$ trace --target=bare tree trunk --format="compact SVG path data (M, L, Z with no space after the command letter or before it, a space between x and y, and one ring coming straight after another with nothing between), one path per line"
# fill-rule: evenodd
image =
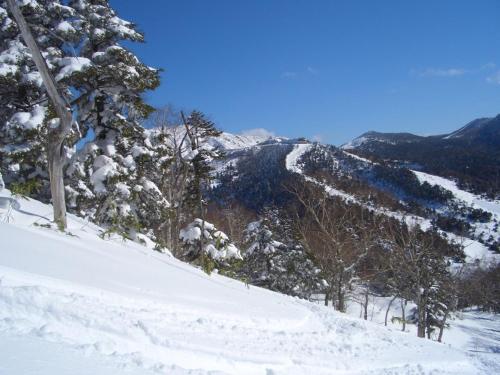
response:
M405 309L406 303L407 303L405 299L401 299L401 303L402 319L402 331L404 332L406 328L406 314Z
M48 164L52 200L54 215L54 221L61 231L67 227L66 216L65 195L63 174L64 156L62 153L62 140L58 140L56 137L49 135L49 140L47 144Z
M325 297L324 302L325 306L328 306L329 296L328 292L325 292Z
M392 304L395 300L398 297L394 296L390 301L386 310L385 317L385 326L387 326L388 315L390 310L390 308Z
M67 103L62 95L59 91L55 81L23 15L15 0L7 0L7 4L19 27L22 36L31 53L34 62L41 76L51 102L60 121L57 127L49 129L49 137L47 146L48 160L48 166L54 215L54 220L62 231L66 228L66 210L64 188L63 172L64 158L62 152L63 143L71 128L72 122L72 114Z
M447 318L449 314L449 309L446 309L445 314L440 324L439 330L438 341L438 342L442 342L442 339Z
M367 320L368 314L368 306L369 292L367 287L365 292L364 307L364 317L363 315L364 320Z
M426 320L426 311L424 302L422 296L419 296L418 301L417 299L418 307L417 305L418 311L418 321L417 332L417 336L421 338L425 338L426 328L427 323Z
M337 294L336 295L335 288L335 281L333 281L332 284L330 296L331 298L332 306L335 310L337 307L337 302L335 298Z
M337 306L337 310L341 312L345 312L345 297L344 293L342 289L342 275L340 275L338 283L337 292L337 296L338 302L337 300L338 305Z

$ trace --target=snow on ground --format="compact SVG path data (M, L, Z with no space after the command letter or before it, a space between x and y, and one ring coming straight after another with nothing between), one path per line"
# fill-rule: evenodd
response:
M421 183L427 182L431 185L438 185L451 192L457 199L467 203L470 207L478 208L491 213L497 217L500 217L500 201L496 200L488 200L469 192L460 189L454 181L441 177L414 170L412 172L415 174Z
M378 163L372 161L366 158L361 157L355 154L348 152L344 150L342 150L344 154L357 160L362 161L368 164L372 164L377 165Z
M304 374L466 374L489 373L464 351L399 332L335 312L330 308L254 287L217 275L208 276L196 268L137 244L114 238L103 240L98 235L100 228L69 215L67 234L45 227L51 214L51 207L32 200L21 200L19 211L14 210L7 219L5 210L0 211L4 215L0 227L0 373L12 375L33 373L47 375L72 373L125 374L165 373L178 375L191 374L285 375ZM9 198L9 191L3 191L1 196Z
M467 311L452 314L448 320L449 327L445 329L443 336L443 345L465 351L478 368L478 373L500 374L500 316L471 309ZM384 325L386 311L392 297L381 297L369 295L368 320L382 326ZM400 331L403 325L396 319L402 317L401 302L397 298L392 304L388 316L388 329L392 331ZM354 301L364 301L364 297L360 291L358 295L352 296L347 312L350 316L362 318L363 314L362 306ZM417 327L413 324L407 324L405 332L410 335L416 335ZM406 317L415 306L410 301L405 307ZM437 340L437 332L433 334L432 340ZM397 318L391 322L392 317Z
M84 351L61 343L51 342L33 335L28 336L10 335L3 332L0 336L0 374L45 375L67 374L76 375L117 375L121 374L128 375L141 375L146 374L144 370L137 367L125 366L119 367L107 360L104 356Z
M246 135L232 134L227 132L223 132L219 137L213 137L208 140L208 142L211 146L220 148L224 150L235 150L242 149L254 146L269 139L269 136L257 135Z
M482 236L487 238L491 236L496 239L500 239L500 234L497 223L500 222L500 201L496 200L489 200L475 194L460 189L454 181L441 177L417 171L413 171L421 183L426 182L430 184L439 186L451 192L458 203L467 207L478 208L490 213L492 217L487 223L475 222L473 228L476 239ZM466 246L466 254L471 258L479 259L483 262L500 261L500 255L489 251L486 246L477 241L467 241Z
M323 187L328 194L332 196L337 196L347 201L359 203L355 197L340 190L328 185L309 176L305 175L300 164L300 159L304 154L310 150L313 145L311 144L304 144L295 144L292 150L286 157L286 161L285 163L287 170L296 173L303 175L305 180L313 183Z
M312 148L313 144L302 143L304 144L296 144L290 153L286 157L286 169L294 173L303 174L302 168L300 167L299 162L301 157Z
M361 136L359 137L358 137L345 144L341 145L341 148L345 150L354 149L362 145L368 141L372 138Z

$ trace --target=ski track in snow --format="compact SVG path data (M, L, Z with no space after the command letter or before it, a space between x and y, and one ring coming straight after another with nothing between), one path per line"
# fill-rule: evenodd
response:
M1 269L4 279L0 292L0 333L28 335L57 343L61 342L89 353L109 356L127 366L137 365L152 371L165 371L172 367L188 369L212 369L231 374L297 374L364 373L390 373L392 367L397 373L425 373L435 371L442 373L473 373L473 367L453 351L442 346L438 349L449 358L446 367L438 358L428 359L427 344L423 339L410 344L406 338L384 332L378 327L370 327L364 322L340 316L320 307L301 302L295 302L310 314L286 327L267 319L242 319L236 316L217 315L152 302L129 300L102 292L100 296L87 295L83 288L73 287L71 291L42 286L36 278L28 276L22 281L18 278L9 278L9 270ZM397 347L405 353L394 362L392 350ZM412 364L415 359L421 364ZM34 280L38 285L30 285Z
M336 312L330 308L241 283L215 274L208 276L198 269L146 247L116 238L105 241L98 237L98 227L72 215L68 215L68 230L72 235L33 225L46 223L45 217L51 215L51 207L32 200L21 200L21 209L30 215L14 210L8 223L0 222L0 350L0 373L49 375L69 373L64 369L82 365L98 374L139 373L215 375L384 374L487 374L491 366L481 367L476 360L461 350L398 332Z

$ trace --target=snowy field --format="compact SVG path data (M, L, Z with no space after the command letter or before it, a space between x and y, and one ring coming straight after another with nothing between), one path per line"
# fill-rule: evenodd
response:
M448 320L449 327L445 329L442 341L444 345L459 349L464 351L474 358L479 373L490 374L500 374L500 316L471 309L468 311L453 313ZM368 321L384 325L386 311L392 298L386 297L379 297L370 295L368 307ZM391 305L388 316L388 329L395 331L402 329L402 324L397 319L402 317L401 299L395 299ZM363 314L363 310L360 304L354 301L364 301L364 295L352 295L347 313L351 316L361 318ZM416 335L417 327L413 324L406 324L405 332L410 335ZM417 307L409 301L405 307L406 317L411 309ZM432 338L436 341L438 332L434 332ZM391 318L396 318L393 322Z
M419 339L412 333L399 332L399 327L384 327L375 320L367 322L320 305L281 295L216 275L208 276L198 269L146 247L117 238L101 240L99 228L71 215L67 234L45 227L51 214L51 207L32 200L20 200L20 210L10 213L0 205L0 285L0 375L35 374L200 374L273 375L318 374L500 374L500 327L495 317L483 315L466 315L445 334L445 344ZM447 341L454 329L457 345ZM3 203L10 193L3 191Z

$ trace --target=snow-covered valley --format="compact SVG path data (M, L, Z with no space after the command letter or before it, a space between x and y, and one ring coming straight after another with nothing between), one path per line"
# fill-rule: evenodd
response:
M491 317L467 315L462 327L451 325L463 336L457 346L445 339L444 344L419 339L412 334L398 332L399 327L386 328L375 322L365 321L336 312L329 307L282 295L216 275L208 276L200 270L146 247L118 238L104 240L99 237L100 228L74 216L69 216L69 225L67 234L45 227L51 214L51 207L32 200L20 200L20 211L2 211L0 265L0 374L94 373L99 374L131 373L206 374L402 374L442 373L453 374L494 373L497 365L499 334L494 328L498 321L492 320L487 333L492 339L488 347L474 346L484 328L470 328L471 324L481 324ZM487 351L491 359L488 363L473 353L474 348ZM10 193L4 190L3 198Z

